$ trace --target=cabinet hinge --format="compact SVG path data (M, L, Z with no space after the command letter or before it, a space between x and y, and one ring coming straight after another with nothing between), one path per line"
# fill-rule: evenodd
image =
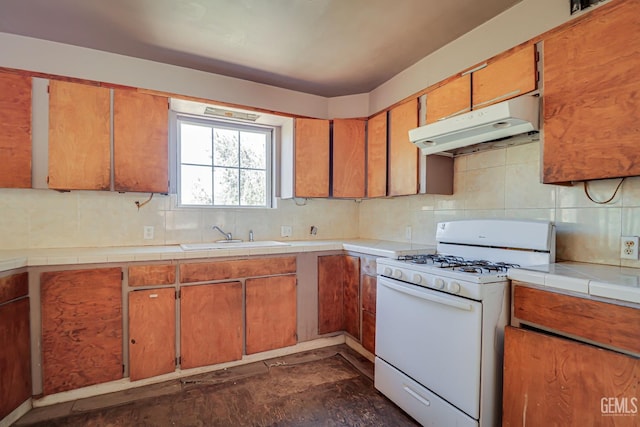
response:
M124 376L125 370L125 366L123 363L122 368L122 373Z
M181 363L181 357L176 357L175 360L175 365L176 367L180 365Z
M298 335L296 331L294 334L294 336L297 343L298 340Z
M121 279L123 282L124 278L124 273L125 272L121 271Z
M175 298L176 300L181 298L181 292L182 291L178 290L176 291L175 292Z

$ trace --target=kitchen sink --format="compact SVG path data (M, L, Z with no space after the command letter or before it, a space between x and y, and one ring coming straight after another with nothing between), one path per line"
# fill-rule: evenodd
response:
M279 246L288 246L291 244L277 241L252 241L254 242L246 241L233 240L231 241L223 241L207 243L200 243L180 244L181 249L186 251L197 250L210 250L221 249L244 248L278 247Z

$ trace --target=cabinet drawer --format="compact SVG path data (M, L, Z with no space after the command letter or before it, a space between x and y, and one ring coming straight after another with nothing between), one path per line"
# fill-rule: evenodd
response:
M640 310L628 307L550 292L519 285L515 282L513 301L514 307L514 317L522 321L534 323L541 326L587 339L610 346L634 352L640 354Z
M182 264L180 267L180 283L188 283L217 280L225 280L233 278L239 278L285 274L291 274L296 273L296 257L279 257L275 258L246 259L242 260L196 263Z
M166 285L175 283L176 271L176 265L139 265L137 266L130 266L128 269L128 282L129 286Z
M28 295L28 273L24 272L0 278L0 304L24 296Z

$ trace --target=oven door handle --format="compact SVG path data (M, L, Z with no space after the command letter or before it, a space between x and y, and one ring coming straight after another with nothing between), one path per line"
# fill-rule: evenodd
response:
M472 311L473 307L472 304L443 297L407 288L404 286L398 285L384 280L380 280L379 283L393 290L412 296L425 300L463 310L468 311Z

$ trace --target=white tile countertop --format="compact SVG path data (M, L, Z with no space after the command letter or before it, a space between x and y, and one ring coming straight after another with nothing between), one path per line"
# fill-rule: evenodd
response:
M509 279L530 283L541 286L594 296L634 303L640 303L640 269L607 265L572 262L561 262L553 264L537 266L529 266L524 268L510 269L508 275Z
M0 251L0 272L12 269L31 266L60 265L119 262L191 259L293 253L338 250L344 250L382 257L396 257L400 255L430 252L435 252L435 246L377 240L352 239L346 240L283 241L286 245L271 247L260 247L200 250L183 250L179 245L157 246L77 248L29 249L21 250L6 250Z

